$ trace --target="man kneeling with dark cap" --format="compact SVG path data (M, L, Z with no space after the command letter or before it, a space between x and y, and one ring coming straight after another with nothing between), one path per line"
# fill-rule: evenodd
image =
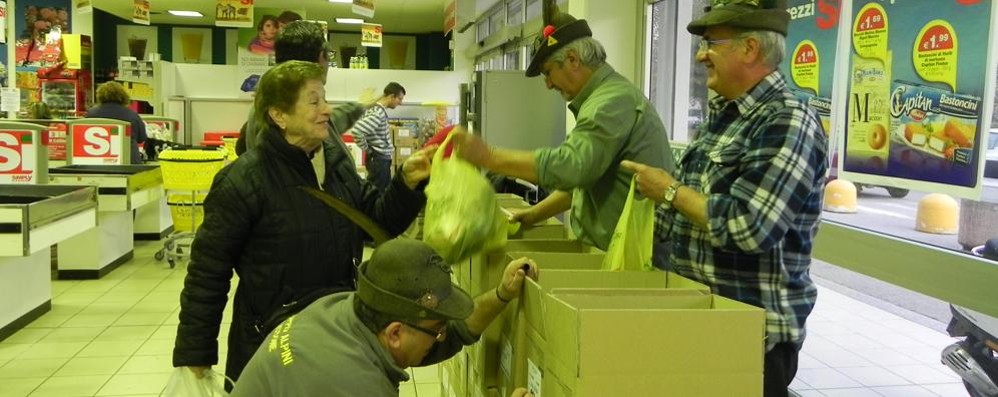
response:
M335 294L319 299L275 328L247 365L233 391L232 396L397 396L400 382L408 381L406 367L431 365L452 357L465 346L477 342L481 334L511 300L519 296L526 276L535 277L539 268L526 257L508 263L497 288L474 299L451 282L451 268L433 249L421 241L400 238L385 243L376 249L371 258L358 269L357 291ZM518 389L512 396L526 396L526 389Z

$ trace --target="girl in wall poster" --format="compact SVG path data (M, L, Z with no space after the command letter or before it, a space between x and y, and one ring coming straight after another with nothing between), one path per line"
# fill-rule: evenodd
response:
M278 32L279 26L278 20L275 16L267 14L262 16L257 26L257 35L249 44L247 49L253 54L264 55L274 54L274 44Z

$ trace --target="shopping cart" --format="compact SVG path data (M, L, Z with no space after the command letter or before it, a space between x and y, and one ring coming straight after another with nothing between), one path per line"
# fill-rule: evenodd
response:
M175 267L177 260L187 260L194 236L204 217L203 203L216 173L226 164L225 160L229 154L224 148L198 149L191 147L173 147L159 153L158 161L161 168L167 199L174 225L175 232L168 236L163 246L154 256L156 260L167 260L171 268Z

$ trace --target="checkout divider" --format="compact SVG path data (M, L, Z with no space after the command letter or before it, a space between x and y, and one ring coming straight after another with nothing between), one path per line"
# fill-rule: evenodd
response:
M605 252L567 238L565 226L553 219L532 228L523 228L503 249L477 255L453 267L455 282L474 296L487 292L496 286L507 263L521 257L530 257L541 267L539 280L527 280L522 294L483 332L480 341L440 365L441 396L508 396L515 387L527 387L534 395L555 396L653 395L742 396L762 396L765 319L764 310L711 294L707 286L666 271L602 271ZM520 208L528 205L516 196L500 195L500 207Z

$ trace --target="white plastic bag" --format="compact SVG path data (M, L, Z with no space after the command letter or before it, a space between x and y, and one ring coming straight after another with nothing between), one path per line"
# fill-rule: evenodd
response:
M188 367L177 367L171 376L164 391L163 396L172 397L226 397L229 395L225 390L223 385L225 376L210 369L205 370L201 379L198 379L194 372Z

